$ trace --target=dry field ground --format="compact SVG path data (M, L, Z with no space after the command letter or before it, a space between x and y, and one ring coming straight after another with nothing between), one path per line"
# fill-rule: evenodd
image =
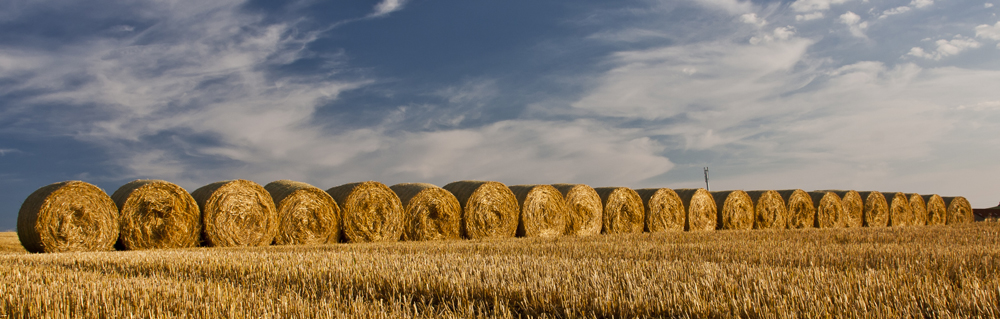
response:
M481 241L455 241L255 247L42 254L25 254L14 233L0 233L0 317L194 317L217 318L387 317L597 317L601 318L658 317L855 317L878 318L925 317L1000 317L1000 223L978 222L965 225L887 228L724 231Z

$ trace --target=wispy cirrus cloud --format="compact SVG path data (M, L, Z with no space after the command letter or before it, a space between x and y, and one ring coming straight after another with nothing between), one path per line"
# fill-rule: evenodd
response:
M383 0L375 6L374 11L369 15L372 17L379 17L387 15L393 12L401 10L406 5L407 0Z

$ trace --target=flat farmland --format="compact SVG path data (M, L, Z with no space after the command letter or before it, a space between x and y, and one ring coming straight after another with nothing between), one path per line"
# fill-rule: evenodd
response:
M687 317L858 317L881 318L920 317L1000 317L1000 223L978 222L963 225L877 228L683 232L542 239L527 238L481 241L447 241L224 248L37 254L28 254L21 248L14 233L0 233L0 317L168 317L257 318L347 317L358 318L401 317L509 318L522 317L574 318Z

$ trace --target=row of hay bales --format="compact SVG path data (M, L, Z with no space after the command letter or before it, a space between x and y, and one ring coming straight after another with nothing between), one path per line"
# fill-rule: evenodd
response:
M136 180L122 186L110 196L96 186L80 181L68 181L44 186L27 197L19 212L17 230L22 245L30 252L133 250L161 248L321 244L341 242L376 242L406 240L479 239L514 237L532 237L726 229L760 229L862 227L951 224L973 221L970 204L963 197L873 192L780 190L709 192L703 189L679 189L659 188L634 190L624 187L593 188L582 184L524 185L509 186L493 181L456 181L443 187L422 183L406 183L389 186L373 181L345 184L324 191L309 184L284 179L262 186L249 180L231 180L208 184L190 193L175 184L160 180Z

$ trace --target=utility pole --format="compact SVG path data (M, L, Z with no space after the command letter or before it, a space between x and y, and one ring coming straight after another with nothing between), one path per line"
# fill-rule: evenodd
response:
M704 173L706 186L706 190L709 191L710 191L709 184L709 169L708 167L704 167Z

